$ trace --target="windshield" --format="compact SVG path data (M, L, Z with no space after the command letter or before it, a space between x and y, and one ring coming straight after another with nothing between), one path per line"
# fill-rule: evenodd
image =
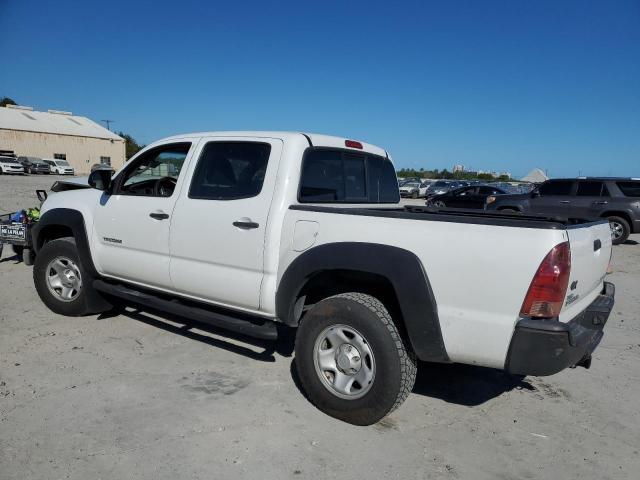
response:
M0 157L0 162L5 163L17 164L19 163L15 160L11 158L5 157Z
M70 166L70 165L67 161L63 160L57 160L55 163L59 166Z

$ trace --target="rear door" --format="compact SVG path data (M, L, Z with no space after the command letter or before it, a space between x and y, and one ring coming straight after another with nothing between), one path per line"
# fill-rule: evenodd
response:
M569 180L551 180L542 184L537 191L539 195L530 199L531 213L540 213L548 215L568 215L568 207L570 207L572 202L572 195L575 181Z
M604 211L609 202L610 196L607 188L604 182L595 180L579 180L575 195L571 200L571 210L576 217L583 218L596 218L600 216L599 213Z
M180 293L214 303L251 310L259 310L259 297L263 275L264 247L267 222L283 143L280 139L243 137L204 137L190 166L188 176L191 180L181 193L172 218L170 238L170 273L175 290Z

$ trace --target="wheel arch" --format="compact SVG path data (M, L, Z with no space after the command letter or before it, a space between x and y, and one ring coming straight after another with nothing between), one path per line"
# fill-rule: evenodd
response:
M317 246L303 253L294 260L283 274L276 293L276 316L289 326L297 326L303 312L304 305L338 293L353 291L372 294L396 314L398 328L405 332L415 353L422 361L449 362L441 332L436 303L427 274L417 256L408 250L386 245L361 242L341 242Z
M32 241L34 249L36 253L43 247L46 242L56 239L69 236L74 237L79 256L86 270L92 275L97 276L97 272L93 263L90 252L87 231L82 213L78 210L62 208L56 208L47 211L43 214L35 226L32 231Z
M634 225L631 217L628 212L617 210L608 210L600 215L601 218L607 218L613 216L617 216L622 218L627 221L631 231L631 233L636 233L632 230L634 229Z

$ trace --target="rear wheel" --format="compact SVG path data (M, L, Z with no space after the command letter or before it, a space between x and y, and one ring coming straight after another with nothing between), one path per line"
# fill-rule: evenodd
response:
M68 316L80 316L108 310L112 307L91 285L92 279L81 263L76 247L75 240L72 236L49 241L41 249L35 259L35 265L33 271L34 283L39 296L48 308L56 313Z
M630 227L628 222L624 218L616 216L608 217L612 238L612 243L616 245L624 243L628 238L630 234Z
M417 199L418 197L418 193L419 192L416 191L412 192L412 196L411 194L412 199Z
M346 293L324 299L315 305L304 317L296 335L295 360L301 383L310 400L322 411L336 418L357 425L369 425L377 422L401 405L412 390L417 370L415 357L406 347L397 329L384 305L374 297L360 293Z

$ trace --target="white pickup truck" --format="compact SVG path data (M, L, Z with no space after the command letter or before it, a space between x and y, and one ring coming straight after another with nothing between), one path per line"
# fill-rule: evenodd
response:
M614 302L614 286L604 280L611 253L611 235L607 220L591 221L511 214L401 206L394 167L385 149L364 143L325 135L275 132L215 132L183 135L164 139L146 147L116 173L98 169L88 178L92 188L59 185L43 204L41 219L33 230L35 286L43 302L56 313L77 316L111 309L115 298L262 338L275 339L280 324L296 328L295 361L302 386L313 403L327 414L361 426L376 422L400 405L412 390L418 361L463 363L502 369L515 374L550 375L572 365L588 366Z

